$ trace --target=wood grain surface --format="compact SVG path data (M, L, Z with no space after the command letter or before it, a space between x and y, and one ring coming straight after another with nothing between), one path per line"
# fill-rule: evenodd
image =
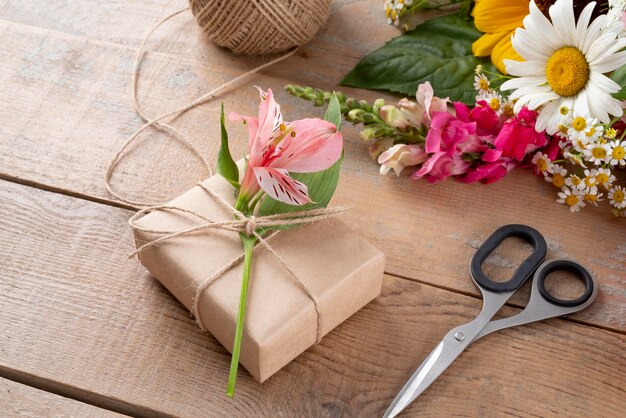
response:
M577 317L581 320L626 333L626 223L613 217L605 208L588 208L576 216L555 202L555 191L549 184L521 169L494 185L465 185L450 181L436 185L377 175L377 166L369 157L355 127L345 128L346 158L335 202L355 206L348 222L387 254L388 273L408 278L420 275L430 283L460 292L478 294L466 277L467 264L478 243L504 223L526 223L539 229L548 239L551 257L573 258L589 268L602 285L598 303ZM8 48L0 50L3 67L0 80L5 99L0 104L0 112L8 117L0 128L0 177L106 202L111 198L104 189L103 176L109 161L127 137L142 124L132 109L130 80L135 47L141 37L120 41L131 28L115 30L105 23L114 17L107 15L89 25L77 27L76 18L94 10L79 2L70 6L60 2L37 22L19 23L0 21L0 34ZM292 119L321 114L321 110L281 91L287 82L309 83L332 89L356 61L358 54L346 54L345 43L333 38L349 32L355 15L364 16L357 21L375 23L383 30L369 37L357 28L351 29L373 49L392 34L370 2L348 3L337 7L324 34L296 57L276 66L288 74L263 74L202 107L190 111L174 122L214 163L218 148L217 127L219 103L223 99L227 108L253 114L258 103L252 83L276 89L286 115ZM151 116L174 108L249 68L249 60L231 56L216 47L208 47L204 52L217 54L212 61L183 52L182 57L171 52L148 53L143 67L139 98ZM115 187L130 197L159 203L179 194L207 175L199 161L164 133L150 132L121 164L114 178ZM163 27L161 36L174 35L173 40L190 31L188 18ZM234 156L244 154L244 128L230 125ZM150 12L134 28L142 33L159 18L149 3L136 3ZM10 2L1 10L15 14L18 22L29 16L21 2ZM121 4L107 9L123 25L130 26ZM502 267L513 265L505 256L490 260ZM67 22L60 25L52 19L58 14ZM374 97L377 93L360 91L359 96ZM204 42L194 47L204 49Z
M0 0L0 180L0 260L0 376L40 389L6 381L20 401L32 391L51 401L47 411L36 400L22 410L33 415L92 415L78 403L56 403L57 394L132 415L223 416L379 416L408 377L448 329L472 318L480 308L478 293L468 276L467 265L474 251L493 230L505 223L527 223L542 232L548 241L549 257L574 258L589 269L601 283L598 299L591 307L567 320L555 320L498 333L475 344L413 406L408 416L623 416L626 409L626 223L611 216L605 208L588 208L576 216L554 202L555 190L545 182L520 169L495 185L431 184L379 175L354 127L344 127L346 157L335 203L354 207L346 221L387 254L387 274L383 295L261 386L242 370L235 401L224 397L229 355L214 339L197 330L185 309L135 261L125 259L133 246L126 222L131 213L105 192L103 179L107 164L127 137L143 124L133 111L130 80L134 57L144 35L161 17L188 5L186 0L82 1ZM218 148L217 124L220 101L230 110L253 114L259 101L253 85L273 88L289 120L323 114L322 110L284 93L283 85L296 82L332 90L361 57L399 33L385 23L380 0L336 0L328 25L314 40L291 57L172 122L214 163ZM208 43L187 12L162 26L149 43L141 71L139 99L148 114L155 117L272 58L240 58ZM198 160L164 133L149 130L120 166L114 177L115 188L130 197L159 203L177 195L208 175ZM505 278L514 268L520 252L502 247L484 266L490 273ZM244 154L246 134L242 126L229 125L234 156ZM358 98L398 100L386 94L341 88ZM527 289L513 299L508 313L525 304ZM566 281L554 285L557 293L579 288Z
M107 410L98 408L81 402L44 391L9 380L0 377L0 415L8 417L21 417L26 418L47 417L51 418L72 417L112 418L123 416L114 412Z
M242 369L234 401L224 395L230 357L217 341L197 329L188 312L135 261L125 258L134 246L126 221L129 211L1 181L0 185L0 221L5 232L0 237L0 251L5 257L0 286L0 327L3 331L0 368L15 375L37 375L58 393L71 389L72 396L100 406L131 414L167 413L182 416L380 416L403 383L449 328L470 320L480 309L481 300L387 275L382 295L266 382L260 386ZM488 337L473 345L412 408L422 416L451 416L461 411L464 416L514 415L539 416L615 416L615 411L626 409L626 365L622 359L626 348L626 336L560 319L509 330Z

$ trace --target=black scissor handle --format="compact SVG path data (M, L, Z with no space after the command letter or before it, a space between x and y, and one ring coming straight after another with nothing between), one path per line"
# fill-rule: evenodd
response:
M547 245L545 240L539 232L529 226L517 224L506 225L498 229L482 244L473 257L470 264L470 272L474 280L480 287L493 292L500 293L515 291L521 287L526 280L530 277L546 256L547 250ZM523 261L519 266L511 279L505 282L496 282L488 278L482 270L482 264L485 260L495 249L500 244L506 239L513 237L522 238L533 247L533 251L530 256Z
M558 259L560 260L551 260L543 264L536 273L535 278L539 292L545 300L555 305L565 307L573 307L581 305L588 301L594 291L594 281L589 271L579 264L570 260ZM579 298L571 300L565 300L557 298L550 294L545 287L545 280L547 276L556 271L566 271L572 273L581 279L585 286L585 291Z

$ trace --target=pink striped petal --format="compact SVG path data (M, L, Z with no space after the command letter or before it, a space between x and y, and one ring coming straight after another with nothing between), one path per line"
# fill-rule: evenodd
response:
M340 158L343 147L343 139L341 133L336 131L335 125L321 119L303 119L292 122L289 126L292 130L292 135L289 135L276 146L282 150L281 155L271 163L271 167L283 168L289 171L305 173L321 171L330 167Z
M251 156L259 155L266 146L268 144L274 139L274 133L284 121L280 109L280 105L275 100L271 89L265 92L259 88L259 92L261 97L261 102L259 106L258 129L254 142L250 147L250 152Z
M261 188L272 198L281 202L292 205L303 205L312 201L308 195L308 190L306 185L290 177L286 169L266 167L254 167L254 173Z

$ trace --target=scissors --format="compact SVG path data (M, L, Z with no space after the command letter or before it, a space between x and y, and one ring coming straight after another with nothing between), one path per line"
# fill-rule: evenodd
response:
M582 310L593 302L597 294L597 285L595 280L585 268L573 261L561 259L550 260L542 263L547 251L546 241L540 233L529 226L513 224L500 227L482 244L473 257L470 264L470 272L472 280L482 293L483 305L481 312L473 321L450 330L409 379L384 414L384 418L395 417L430 386L435 379L447 369L453 362L471 343L488 334L503 329L568 314ZM496 282L487 277L482 269L482 264L498 245L511 236L521 238L532 245L533 251L519 266L511 279L505 282ZM579 277L584 282L585 292L575 300L565 300L554 297L545 289L545 278L554 271L567 271ZM513 294L517 292L534 272L530 299L525 309L516 315L507 318L491 321L493 317Z

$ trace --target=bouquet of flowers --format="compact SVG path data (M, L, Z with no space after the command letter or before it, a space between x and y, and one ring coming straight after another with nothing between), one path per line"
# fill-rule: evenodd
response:
M626 81L626 1L613 1L599 5L594 2L563 0L550 1L518 0L507 2L492 0L463 1L471 16L464 12L432 19L392 40L363 59L343 81L345 85L405 93L417 90L415 99L402 99L396 104L387 104L383 99L370 103L339 95L341 110L346 120L365 125L360 136L369 143L371 155L379 160L381 175L393 170L397 175L406 170L411 178L438 181L451 177L466 183L477 182L490 183L498 180L515 167L530 167L558 189L556 200L575 212L586 206L606 201L615 215L626 217L626 185L624 177L626 166L626 123L622 120ZM291 85L286 88L291 93L320 105L329 101L332 94L316 89ZM413 11L406 2L395 1L393 22Z

